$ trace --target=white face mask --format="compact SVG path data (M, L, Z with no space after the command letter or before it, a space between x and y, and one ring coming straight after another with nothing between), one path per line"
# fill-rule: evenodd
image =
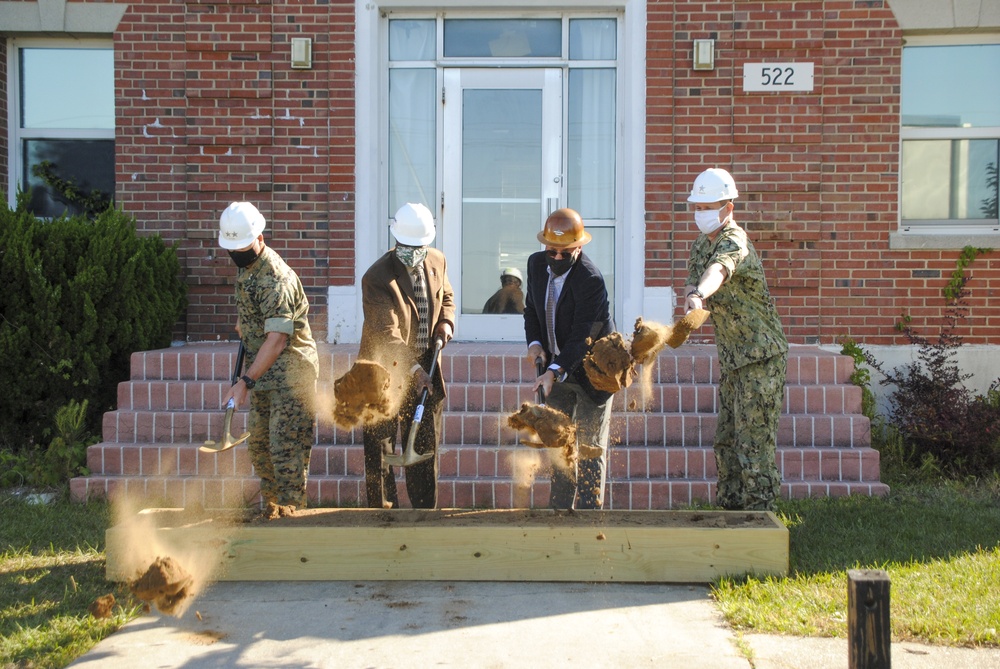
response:
M724 206L717 210L696 210L694 213L695 222L700 231L705 234L710 234L724 225L728 218L720 220L720 216L727 206Z

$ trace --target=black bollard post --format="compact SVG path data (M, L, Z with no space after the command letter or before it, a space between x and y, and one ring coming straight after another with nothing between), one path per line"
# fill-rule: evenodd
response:
M890 590L890 582L887 572L880 570L848 570L848 629L849 669L890 669L891 663Z

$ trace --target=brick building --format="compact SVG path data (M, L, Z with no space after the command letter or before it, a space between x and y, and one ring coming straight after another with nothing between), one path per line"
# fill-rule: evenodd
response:
M742 190L738 214L766 259L772 291L792 342L830 344L845 334L870 345L901 343L893 326L902 312L931 323L943 312L941 293L963 245L998 246L997 185L1000 7L986 0L829 0L773 2L526 1L485 8L473 3L397 0L384 3L152 0L133 2L0 1L5 95L0 96L0 170L7 195L29 183L32 162L56 154L69 172L113 189L118 206L135 215L141 229L179 243L191 300L177 339L196 341L231 338L233 268L214 243L218 212L231 200L250 199L268 216L272 244L299 271L312 297L314 328L332 343L356 341L360 317L359 276L389 243L388 218L401 202L422 200L434 210L462 306L460 340L520 340L518 322L479 313L503 266L522 266L548 207L567 204L580 210L597 237L592 253L613 283L617 322L628 325L638 315L666 319L683 279L687 248L694 234L684 197L695 174L708 165L728 167ZM1000 284L998 261L988 254L975 262L966 343L995 345L999 314L988 307ZM67 124L56 109L87 108Z
M137 218L140 229L178 243L191 303L175 337L188 343L233 339L233 265L216 245L218 215L231 200L253 201L268 218L267 240L300 274L311 298L313 331L331 345L357 342L361 323L360 276L390 244L389 217L403 202L422 201L434 211L459 306L457 342L524 342L520 317L481 314L504 266L523 267L547 212L561 205L580 210L595 240L586 250L606 273L619 329L627 332L638 315L665 322L674 311L695 229L685 198L695 175L709 165L728 168L741 188L736 214L763 255L773 296L792 343L834 348L843 335L872 347L906 344L894 326L904 312L918 326L936 327L946 306L942 294L963 247L1000 248L997 171L1000 137L1000 4L992 0L588 0L436 1L139 0L130 3L65 0L0 0L0 176L9 202L19 188L32 184L39 213L62 210L29 169L45 158L86 185L113 191L116 204ZM974 260L964 342L989 351L1000 343L1000 257L989 251Z

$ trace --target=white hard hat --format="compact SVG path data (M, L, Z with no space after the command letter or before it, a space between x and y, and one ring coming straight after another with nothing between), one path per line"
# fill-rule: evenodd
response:
M522 274L519 269L513 267L509 267L502 270L501 278L504 276L512 276L516 278L523 283L523 279Z
M248 202L232 202L222 213L220 217L219 245L223 248L229 250L241 249L251 245L256 238L261 234L265 227L265 220L263 216L255 206Z
M710 168L701 173L695 180L691 193L686 201L694 203L714 203L726 200L732 200L739 196L734 179L727 170L719 168Z
M397 242L407 246L424 246L429 244L434 240L436 231L432 214L426 206L422 204L407 203L398 209L390 226L390 230Z

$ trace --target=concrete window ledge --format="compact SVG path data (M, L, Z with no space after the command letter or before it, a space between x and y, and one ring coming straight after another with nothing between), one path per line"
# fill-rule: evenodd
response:
M1000 248L1000 233L971 235L945 235L939 234L903 233L898 232L889 234L889 248L893 250L922 249L961 249L967 246L973 246L979 248Z

